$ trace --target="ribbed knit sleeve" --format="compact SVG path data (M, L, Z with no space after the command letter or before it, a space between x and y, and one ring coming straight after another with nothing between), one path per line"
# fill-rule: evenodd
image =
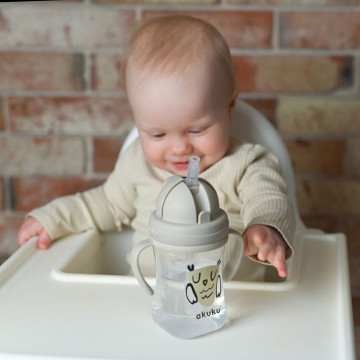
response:
M128 163L137 160L132 157L132 149L129 149L119 160L114 170L109 176L104 184L91 190L73 195L57 198L46 205L30 212L27 216L32 216L38 220L48 232L53 240L70 234L77 233L90 229L95 228L101 231L106 231L121 230L123 225L130 225L131 221L135 215L134 201L135 203L136 192L129 178L130 172L123 169L131 169Z
M270 151L260 145L248 144L233 139L229 153L220 161L200 175L204 177L217 189L221 207L227 212L231 226L243 234L251 225L258 224L270 226L278 230L288 245L286 252L286 259L292 256L295 231L295 217L293 207L287 195L287 186L282 176L278 160Z
M293 253L293 243L295 232L295 219L293 207L287 195L287 186L282 176L277 158L271 152L259 145L245 145L243 158L245 170L238 186L238 193L242 203L241 213L245 227L244 231L253 224L261 224L270 226L276 228L282 235L288 246L286 253L287 260Z

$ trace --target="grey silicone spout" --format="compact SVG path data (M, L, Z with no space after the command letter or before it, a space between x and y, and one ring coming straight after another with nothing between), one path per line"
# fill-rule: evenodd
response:
M186 180L186 185L191 188L197 186L198 184L199 169L200 159L198 156L191 156L189 159L189 163Z

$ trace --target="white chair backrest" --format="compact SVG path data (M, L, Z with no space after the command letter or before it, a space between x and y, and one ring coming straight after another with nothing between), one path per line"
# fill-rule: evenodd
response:
M297 230L301 230L305 228L299 215L297 205L295 183L295 179L290 158L284 143L279 133L267 119L258 111L249 105L241 101L237 101L236 105L233 111L231 127L231 134L248 142L260 144L268 148L278 157L283 175L288 186L288 194L296 212ZM131 143L138 137L138 133L135 127L130 133L126 139L121 150L120 155L124 152Z

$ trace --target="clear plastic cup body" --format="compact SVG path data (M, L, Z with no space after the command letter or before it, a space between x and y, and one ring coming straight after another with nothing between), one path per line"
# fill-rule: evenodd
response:
M226 322L226 311L222 273L222 266L224 251L224 245L214 250L195 253L181 253L155 248L156 266L156 282L154 294L152 313L154 321L171 334L179 338L192 338L220 329Z

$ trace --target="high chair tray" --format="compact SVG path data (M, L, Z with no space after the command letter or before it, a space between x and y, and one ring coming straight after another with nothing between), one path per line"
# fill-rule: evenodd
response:
M152 298L144 293L133 277L99 274L97 270L105 269L115 251L108 251L106 261L97 258L100 248L104 248L102 236L93 230L79 235L71 236L54 243L48 251L38 251L34 238L21 248L0 267L0 359L167 359L277 359L355 359L354 343L345 240L341 234L328 235L316 233L306 233L299 236L297 242L301 247L289 269L288 279L282 283L268 283L230 282L225 285L225 292L229 322L222 330L191 340L180 340L172 337L154 323L151 316Z

